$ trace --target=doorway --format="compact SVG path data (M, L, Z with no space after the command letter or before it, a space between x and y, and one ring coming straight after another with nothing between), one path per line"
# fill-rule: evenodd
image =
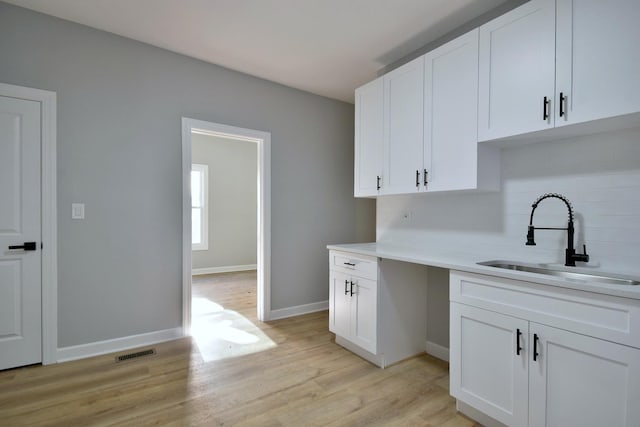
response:
M182 118L182 160L183 230L183 332L185 336L191 335L192 295L192 216L191 183L193 135L205 135L220 138L225 138L245 142L251 142L257 144L257 282L257 318L262 321L269 320L270 306L270 133L187 118Z

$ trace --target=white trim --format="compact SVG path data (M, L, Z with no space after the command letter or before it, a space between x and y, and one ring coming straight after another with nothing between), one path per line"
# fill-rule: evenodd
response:
M191 232L190 174L192 158L191 136L192 132L254 142L258 145L258 210L257 243L258 251L257 316L260 321L270 320L271 239L271 194L270 190L271 180L271 133L208 122L184 117L182 117L182 161L183 175L182 179L183 205L183 304L183 330L185 335L190 335L191 313L191 291L192 265Z
M474 421L479 423L485 427L507 427L506 425L496 420L480 411L465 403L457 399L456 405L456 409L461 413Z
M209 208L209 189L208 166L207 164L202 164L192 163L192 171L198 171L201 175L201 192L202 206L197 207L201 209L201 231L200 235L201 243L197 244L192 244L192 250L209 250L209 237L208 230L209 218L208 214ZM194 208L193 203L192 205L192 211Z
M159 343L181 338L183 334L181 327L169 329L118 338L79 345L60 348L57 351L57 357L59 362L63 362L91 357L130 349Z
M42 255L42 363L46 365L56 362L58 327L57 258L57 213L56 132L56 93L49 91L0 83L0 95L4 96L41 102L41 187L42 219L41 228L43 246Z
M445 361L449 362L449 348L440 345L433 342L427 341L426 344L426 353L439 359Z
M250 265L223 266L222 267L196 268L192 269L192 275L201 275L222 273L231 272L248 271L253 270L257 270L257 264L252 264Z
M271 311L269 318L270 320L274 320L286 318L315 312L328 310L329 306L329 300L317 302L274 310Z

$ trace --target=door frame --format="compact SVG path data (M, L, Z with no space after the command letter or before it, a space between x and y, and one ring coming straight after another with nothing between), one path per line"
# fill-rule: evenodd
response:
M270 190L271 180L271 133L183 117L182 123L182 247L183 293L182 291L183 335L190 336L191 318L192 258L190 181L192 158L192 144L191 135L193 131L205 134L243 140L257 143L258 151L258 199L257 240L258 252L257 261L258 269L257 292L257 316L259 320L264 321L269 320L271 303L270 293L271 263L271 194Z
M0 83L0 95L8 97L39 102L41 106L41 232L42 245L41 256L42 271L41 276L42 304L42 365L57 363L58 319L57 244L57 223L56 148L56 92L7 84Z

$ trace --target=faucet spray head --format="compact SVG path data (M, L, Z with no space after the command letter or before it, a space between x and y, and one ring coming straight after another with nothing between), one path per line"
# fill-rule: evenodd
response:
M529 227L528 225L527 240L526 245L529 246L535 246L536 244L534 238L534 228L531 224Z

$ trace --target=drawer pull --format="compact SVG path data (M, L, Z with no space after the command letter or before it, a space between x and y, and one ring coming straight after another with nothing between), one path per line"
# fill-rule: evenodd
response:
M342 264L347 265L353 267L357 266L356 265L355 263L345 262Z
M349 281L347 280L345 280L345 295L348 295L349 292L348 287Z
M522 334L522 333L518 327L517 331L516 342L516 355L520 355L522 348L520 344L520 338Z

